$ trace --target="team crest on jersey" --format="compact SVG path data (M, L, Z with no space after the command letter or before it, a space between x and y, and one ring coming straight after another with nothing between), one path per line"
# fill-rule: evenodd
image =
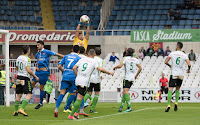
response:
M45 52L42 54L45 55Z

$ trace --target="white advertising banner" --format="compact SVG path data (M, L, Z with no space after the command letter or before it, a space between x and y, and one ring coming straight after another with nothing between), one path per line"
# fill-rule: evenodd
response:
M133 102L158 102L158 98L157 100L154 100L154 98L159 89L135 89L131 88L129 92L130 98L132 103ZM179 102L200 102L200 89L198 88L192 88L184 89L186 88L182 89L181 88L180 93ZM122 93L123 89L118 89L117 96L117 102L121 102ZM163 102L167 102L167 94L162 93L164 94L161 95L162 99L161 101ZM175 98L175 92L174 90L172 97L172 101L174 102Z

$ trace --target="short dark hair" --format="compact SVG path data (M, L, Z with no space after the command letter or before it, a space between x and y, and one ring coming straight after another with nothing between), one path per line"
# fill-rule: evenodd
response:
M28 51L30 47L28 45L24 45L23 48L23 52L25 55Z
M92 56L96 55L95 54L95 50L94 49L90 49L88 53L89 54Z
M85 53L85 48L82 46L80 46L79 50L80 48L80 52L78 53L83 54Z
M128 47L126 56L133 56L133 49L131 48L129 48Z
M41 41L38 41L36 42L42 45L44 45L44 42L40 40Z
M183 47L183 43L182 42L178 42L177 45L181 50Z
M99 47L95 47L96 56L97 55L101 55L101 48Z
M78 45L74 45L73 48L73 52L78 53L80 48Z

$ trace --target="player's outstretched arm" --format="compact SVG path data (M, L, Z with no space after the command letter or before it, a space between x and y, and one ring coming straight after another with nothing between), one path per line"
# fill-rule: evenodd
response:
M99 70L101 72L105 73L109 75L112 75L113 77L114 73L112 72L110 72L101 67L98 67L97 70Z
M56 52L56 56L61 57L62 57L63 59L64 55L57 53Z
M91 23L87 22L87 29L85 39L89 40L89 36L90 28L90 24Z
M140 73L142 69L141 65L139 64L137 64L137 66L139 69L135 77L136 80L137 78Z
M79 32L81 24L81 21L80 21L76 29L75 37L76 39L79 35Z
M63 74L64 70L61 64L60 65L59 63L58 68Z
M190 73L191 64L189 60L190 59L186 59L186 64L187 62L188 68L187 73Z
M169 66L171 69L171 65L168 63L171 58L169 57L167 57L165 61L165 64Z
M77 76L77 70L78 66L76 65L74 65L73 70L76 76Z
M124 64L122 62L121 64L113 68L113 70L115 70L122 67Z
M39 79L33 72L30 68L31 67L26 67L27 72L32 76L38 81L39 81Z

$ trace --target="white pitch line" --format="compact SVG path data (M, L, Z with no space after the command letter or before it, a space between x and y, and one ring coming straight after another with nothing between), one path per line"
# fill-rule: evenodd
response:
M164 108L162 107L158 107L156 108L149 108L141 109L130 112L125 112L119 113L108 115L101 116L97 117L89 118L76 120L74 121L82 121L86 120L95 119L107 117L119 115L129 113L138 112L146 110L153 109Z

